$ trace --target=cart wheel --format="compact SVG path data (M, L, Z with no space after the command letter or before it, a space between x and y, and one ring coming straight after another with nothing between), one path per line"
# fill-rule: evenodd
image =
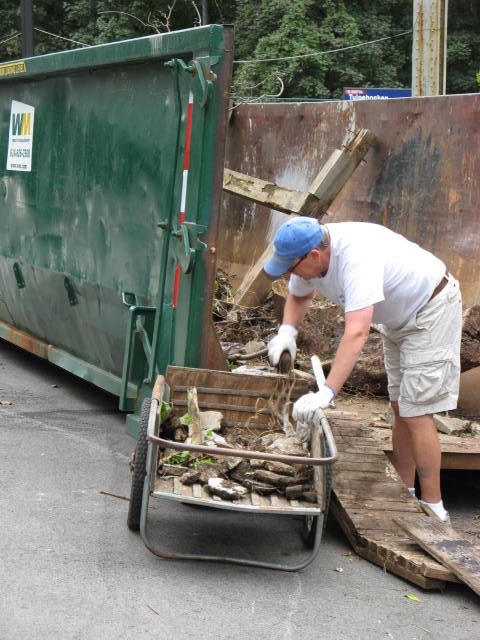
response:
M317 530L319 517L317 516L305 516L304 520L303 535L303 541L307 547L312 548L314 544ZM332 469L331 465L327 465L325 471L325 507L322 532L322 536L325 533L330 503L332 484ZM324 442L325 450L325 456L327 457L331 455L330 449L327 442Z
M148 448L147 435L148 424L151 402L151 398L145 398L142 405L140 420L140 431L135 451L134 469L133 469L129 507L127 519L127 525L133 531L138 531L140 528L140 522L144 484L146 473L147 452Z

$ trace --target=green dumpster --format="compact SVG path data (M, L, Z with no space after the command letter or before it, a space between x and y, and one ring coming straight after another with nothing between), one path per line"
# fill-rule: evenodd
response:
M213 335L211 315L215 268L216 241L222 189L224 150L232 59L232 30L215 25L26 59L0 65L0 336L119 396L119 408L128 412L127 431L137 436L137 413L143 397L150 395L155 379L170 364L204 368L219 360L220 351Z

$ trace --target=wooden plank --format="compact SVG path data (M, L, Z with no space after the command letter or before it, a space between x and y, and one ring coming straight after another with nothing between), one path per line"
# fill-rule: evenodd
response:
M276 183L267 181L225 168L224 171L223 190L231 194L236 195L264 206L282 212L290 214L298 214L313 215L318 205L318 198L312 193L294 190L279 186Z
M332 511L357 554L424 589L443 588L446 582L459 582L452 571L424 552L418 544L408 539L407 535L395 522L395 518L409 518L422 519L426 517L416 502L410 495L383 450L384 443L392 438L389 430L365 426L371 422L372 412L368 412L368 402L362 413L341 412L339 420L337 411L330 411L328 417L340 454L339 460L333 467L333 482Z
M174 477L174 493L177 495L181 495L187 497L191 497L192 495L192 487L188 485L183 484L178 477Z
M386 512L407 512L418 513L418 506L410 496L409 500L401 501L399 499L387 500L382 497L376 499L370 498L364 502L364 508L370 510L381 509ZM358 504L358 498L355 496L350 496L342 494L341 499L343 505L347 508L355 508Z
M439 433L439 437L442 455L441 460L441 469L464 470L480 470L480 438L464 436L453 436ZM391 456L393 449L391 439L391 433L386 429L372 427L370 430L370 437L376 439L383 451Z
M384 474L385 472L383 468L372 469L372 462L361 462L353 460L351 462L340 460L335 470L337 474L346 472L351 471L367 472L372 473ZM385 454L384 456L383 456L386 461ZM338 442L337 445L338 448Z
M334 150L320 172L315 178L308 190L318 198L318 203L315 215L324 214L366 155L375 139L374 134L367 129L358 129L353 135L349 134L343 144L341 149Z
M331 507L332 512L341 526L356 553L367 560L395 574L424 589L444 589L448 573L446 569L444 571L445 576L441 578L436 577L432 578L426 575L426 573L423 561L408 563L405 565L397 560L390 557L382 557L377 545L363 543L357 536L355 529L345 512L337 501L332 500ZM440 565L440 574L444 568Z
M480 596L480 548L462 536L449 525L442 523L435 518L427 517L420 519L395 518L395 522L412 537L412 539L433 557L453 572L460 580L466 584L476 593Z
M233 171L229 169L224 170L223 190L227 192L244 198L262 205L285 213L310 215L316 217L324 215L331 204L367 153L375 138L374 134L366 129L359 129L352 135L348 133L341 149L334 150L321 170L312 182L308 192L303 192L281 187L275 183L266 181Z
M203 497L202 485L198 483L194 483L192 487L192 491L193 497L200 499Z
M234 294L233 303L244 308L256 308L262 305L272 286L272 280L265 272L263 268L272 253L272 248L269 244L264 250L260 257L247 271L243 277L242 281Z
M375 138L374 134L366 129L360 129L352 134L348 133L341 149L335 149L310 186L308 192L293 191L268 182L226 169L224 173L224 190L273 209L287 213L307 215L320 219L324 214L367 153ZM271 287L271 281L263 271L263 267L271 252L271 247L266 247L261 257L248 271L234 296L234 304L250 307L258 306L263 302Z

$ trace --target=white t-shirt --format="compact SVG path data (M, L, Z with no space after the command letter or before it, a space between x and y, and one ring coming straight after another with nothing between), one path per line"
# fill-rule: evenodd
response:
M330 234L331 250L329 269L325 276L307 280L292 274L290 278L289 289L292 294L301 297L309 294L316 290L348 312L374 305L372 324L383 324L392 329L400 328L428 301L434 289L438 285L446 271L445 263L413 242L381 225L363 222L341 222L325 224Z

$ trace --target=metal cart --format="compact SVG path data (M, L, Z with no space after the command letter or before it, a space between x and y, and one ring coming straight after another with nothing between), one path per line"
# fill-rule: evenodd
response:
M186 394L189 387L196 387L200 410L217 410L222 412L227 428L235 425L241 428L255 415L257 429L267 430L272 409L258 410L258 404L273 395L278 385L290 384L289 394L292 402L308 390L307 382L300 380L289 383L288 376L276 374L261 376L169 366L165 376L158 376L151 398L146 398L142 407L140 435L136 446L128 520L129 529L140 531L145 546L156 555L165 558L219 561L280 570L297 571L310 564L318 552L327 516L331 487L332 466L338 455L333 436L324 413L319 409L313 417L310 453L306 451L304 456L292 456L248 450L194 445L163 438L160 428L160 408L162 401L171 402L179 416L187 403ZM278 514L303 518L303 537L308 553L301 562L285 563L211 555L174 553L160 549L149 530L149 502L152 497L176 501L192 505L257 514ZM265 496L252 491L246 496L233 501L210 495L205 486L198 483L183 485L177 477L162 477L157 473L159 452L167 448L182 451L198 452L218 456L231 456L313 466L314 503L299 499L291 500L276 494Z

